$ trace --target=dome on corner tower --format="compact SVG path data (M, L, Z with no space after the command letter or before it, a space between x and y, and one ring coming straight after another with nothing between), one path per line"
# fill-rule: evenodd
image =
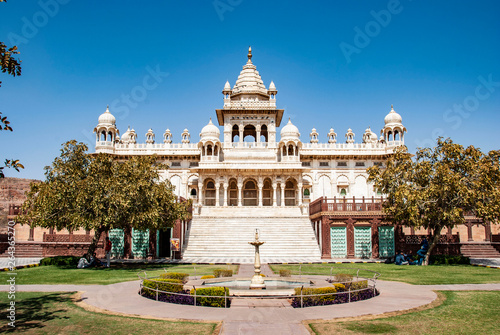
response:
M282 128L280 133L281 139L287 138L292 139L297 139L297 141L300 137L300 134L298 128L294 125L292 123L290 119L289 119L288 123Z
M211 118L208 124L202 128L200 135L201 140L202 139L205 139L210 138L219 140L220 135L220 131L219 128L212 123Z
M394 111L393 105L391 105L391 111L386 116L384 119L384 121L386 125L393 124L402 124L402 118L398 113Z
M107 106L107 108L105 112L99 116L98 123L101 125L115 125L116 123L116 119L109 111L109 106Z

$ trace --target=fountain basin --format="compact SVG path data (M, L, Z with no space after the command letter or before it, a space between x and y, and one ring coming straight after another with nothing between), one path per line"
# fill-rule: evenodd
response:
M201 286L222 286L230 288L230 295L239 296L255 296L259 295L272 296L289 296L294 294L294 289L298 287L310 287L315 285L311 280L306 279L284 278L264 278L265 290L250 290L251 278L229 279L231 278L218 278L216 279L210 279L203 282Z

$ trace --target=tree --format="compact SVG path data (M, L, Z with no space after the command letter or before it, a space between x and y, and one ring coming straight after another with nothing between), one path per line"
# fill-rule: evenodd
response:
M46 180L42 183L32 184L22 208L23 212L18 218L18 222L48 228L75 230L80 228L94 230L95 234L86 256L92 255L102 234L110 229L130 227L142 230L151 229L163 229L172 227L177 219L186 219L188 202L181 203L177 200L168 181L160 181L158 170L168 168L158 162L155 156L137 156L121 162L109 154L89 155L85 144L72 140L63 144L60 157L56 158L50 167L46 167Z
M21 76L21 70L20 61L12 56L18 53L16 45L8 49L4 43L0 42L0 67L2 72L14 76ZM0 178L5 178L3 170L6 167L12 167L18 171L24 167L18 160L10 159L5 159L4 166L0 167ZM2 114L0 111L0 130L8 130L12 131L12 128L6 116L2 116ZM6 0L0 0L0 2L6 2ZM0 88L2 82L0 80Z
M500 216L500 151L491 151L486 155L472 145L466 148L447 139L438 138L436 147L419 149L414 157L408 153L407 148L403 146L396 149L394 154L387 162L386 169L380 169L377 165L368 169L369 175L369 180L374 182L375 188L388 196L383 205L383 211L394 224L401 223L407 226L420 227L431 230L431 239L429 248L423 264L428 265L429 256L438 243L442 229L446 227L452 228L459 224L465 223L465 214L470 213L486 221L497 223Z

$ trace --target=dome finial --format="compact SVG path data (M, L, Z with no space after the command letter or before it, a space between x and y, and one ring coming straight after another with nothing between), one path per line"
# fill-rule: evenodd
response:
M251 46L249 46L248 53L248 61L251 62L252 55L252 51Z
M391 110L393 111L394 110L393 105L392 103L391 105Z

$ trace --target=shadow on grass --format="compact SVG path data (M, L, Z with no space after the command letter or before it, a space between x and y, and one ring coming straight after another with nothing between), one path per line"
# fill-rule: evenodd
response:
M66 294L56 293L50 293L41 296L23 299L16 299L15 322L15 328L8 325L7 323L0 327L0 333L12 331L20 332L32 329L40 329L44 327L47 322L57 319L69 319L69 317L65 316L66 310L50 307L54 304L65 303L71 300ZM0 304L0 310L5 311L9 308L9 301L5 302L1 301Z

